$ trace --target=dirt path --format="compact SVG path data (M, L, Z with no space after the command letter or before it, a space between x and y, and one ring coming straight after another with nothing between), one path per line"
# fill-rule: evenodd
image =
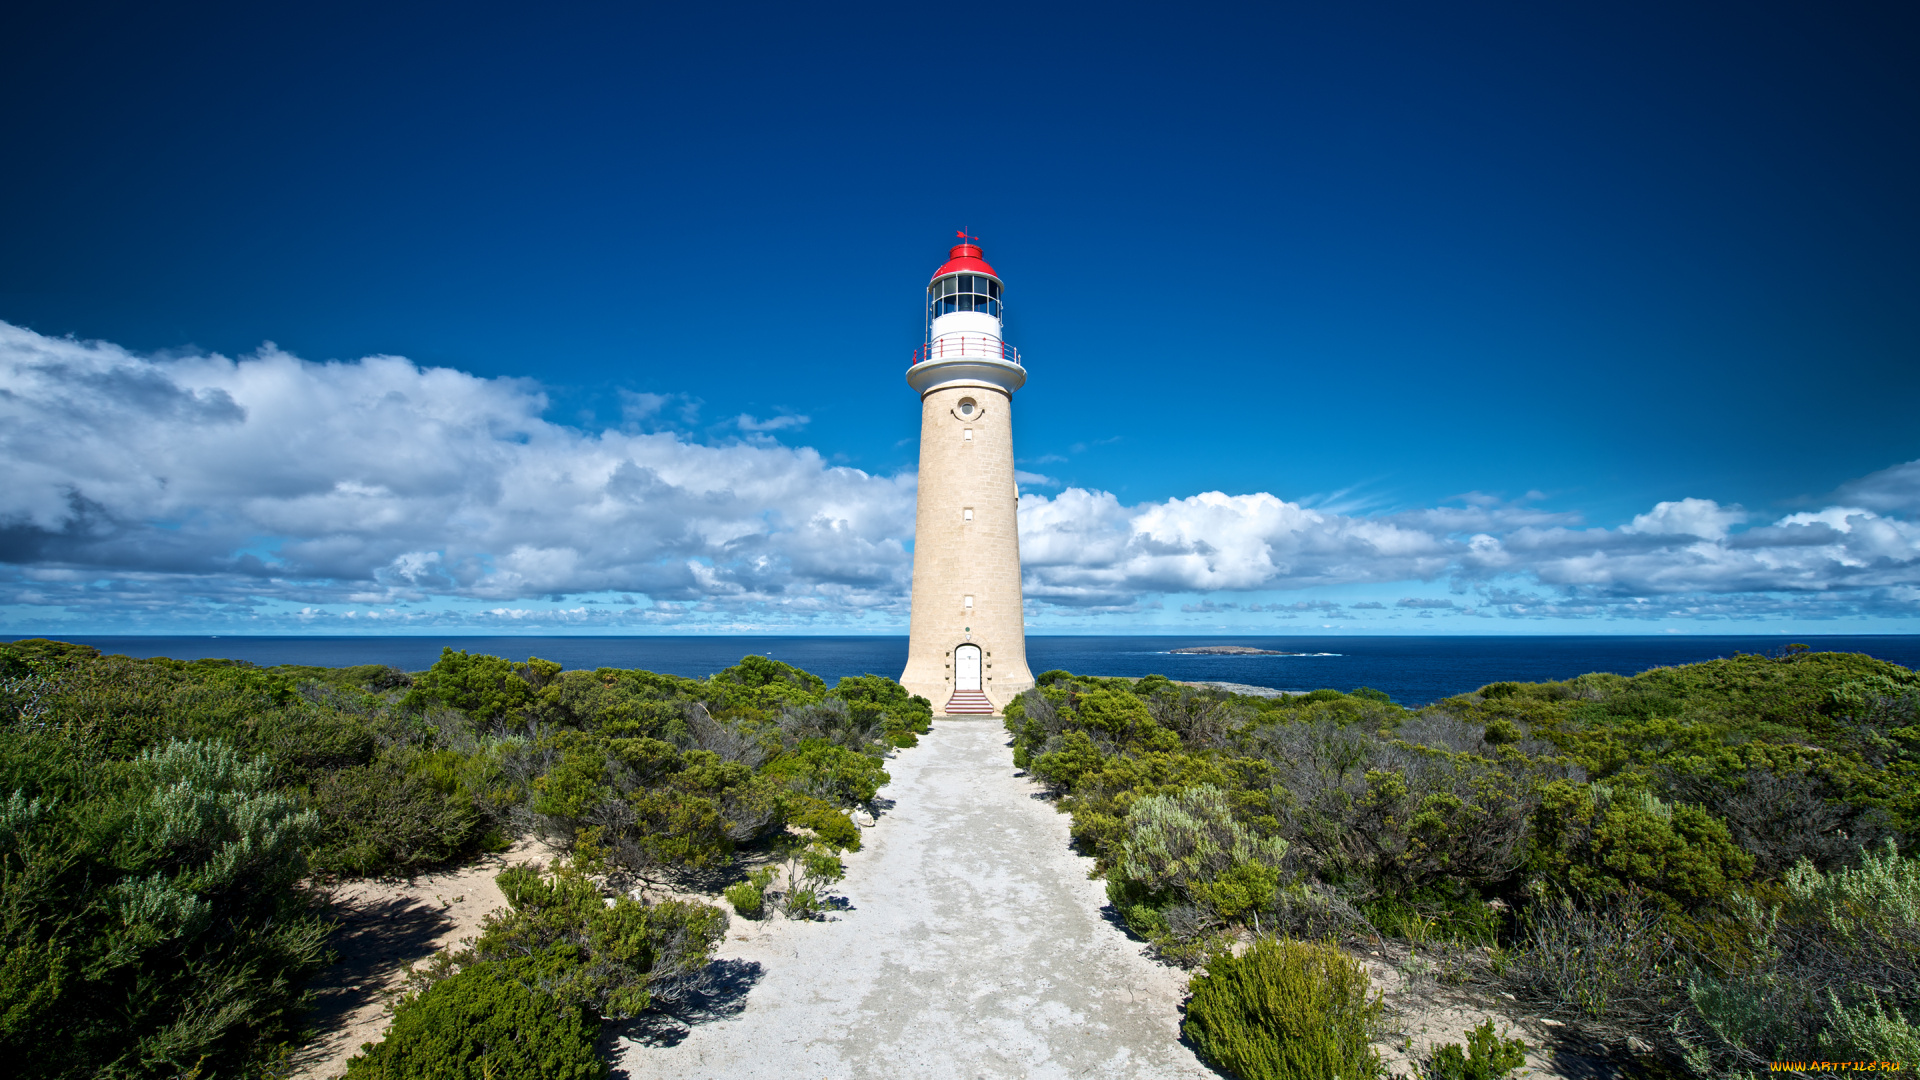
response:
M1086 878L1091 861L1068 851L1068 822L1014 769L999 720L940 720L921 744L887 762L892 782L881 794L896 804L866 836L866 848L848 857L848 876L838 889L852 904L829 923L736 920L720 954L732 979L690 1027L655 1017L613 1046L616 1069L635 1080L894 1078L1216 1078L1178 1039L1178 1012L1185 976L1142 957L1142 946L1103 919L1104 885Z
M548 861L553 852L534 840L523 840L510 851L445 873L424 875L408 880L373 880L352 882L331 892L332 915L341 923L329 940L341 958L314 980L315 1010L308 1020L320 1035L294 1055L290 1080L323 1080L341 1075L362 1044L379 1040L391 1019L385 1008L386 994L400 987L413 966L464 939L478 936L483 917L506 903L493 877L509 863Z

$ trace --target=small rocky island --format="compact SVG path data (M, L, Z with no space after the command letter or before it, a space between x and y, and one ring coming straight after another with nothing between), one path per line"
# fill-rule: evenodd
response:
M1244 646L1230 645L1210 645L1180 648L1169 650L1170 654L1193 655L1261 655L1266 656L1289 655L1302 655L1297 653L1261 649Z

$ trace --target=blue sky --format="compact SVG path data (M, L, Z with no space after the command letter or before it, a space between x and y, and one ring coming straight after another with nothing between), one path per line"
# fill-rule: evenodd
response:
M0 183L0 452L13 480L0 495L0 631L438 630L898 632L904 626L917 410L901 373L920 331L919 289L959 227L978 235L1008 284L1008 331L1032 373L1015 404L1031 626L1040 633L1151 629L1396 632L1912 631L1920 611L1920 262L1920 86L1912 5L1583 5L1041 6L960 17L950 5L672 7L16 5L0 16L0 132L10 150Z

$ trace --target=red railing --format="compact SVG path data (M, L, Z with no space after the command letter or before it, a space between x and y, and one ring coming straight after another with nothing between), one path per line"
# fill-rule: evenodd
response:
M947 334L914 350L911 367L927 362L948 359L975 357L1002 360L1024 367L1016 349L997 338L985 335Z

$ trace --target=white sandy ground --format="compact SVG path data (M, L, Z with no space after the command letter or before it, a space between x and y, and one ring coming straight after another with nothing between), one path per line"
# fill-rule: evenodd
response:
M534 840L523 840L508 852L449 871L406 879L356 881L330 892L331 915L341 923L329 940L341 958L312 982L317 1007L308 1022L321 1034L293 1056L290 1080L320 1080L341 1075L363 1043L378 1041L389 1023L386 998L401 986L410 970L439 951L479 935L483 916L505 905L505 898L493 878L509 863L546 861L554 853Z

